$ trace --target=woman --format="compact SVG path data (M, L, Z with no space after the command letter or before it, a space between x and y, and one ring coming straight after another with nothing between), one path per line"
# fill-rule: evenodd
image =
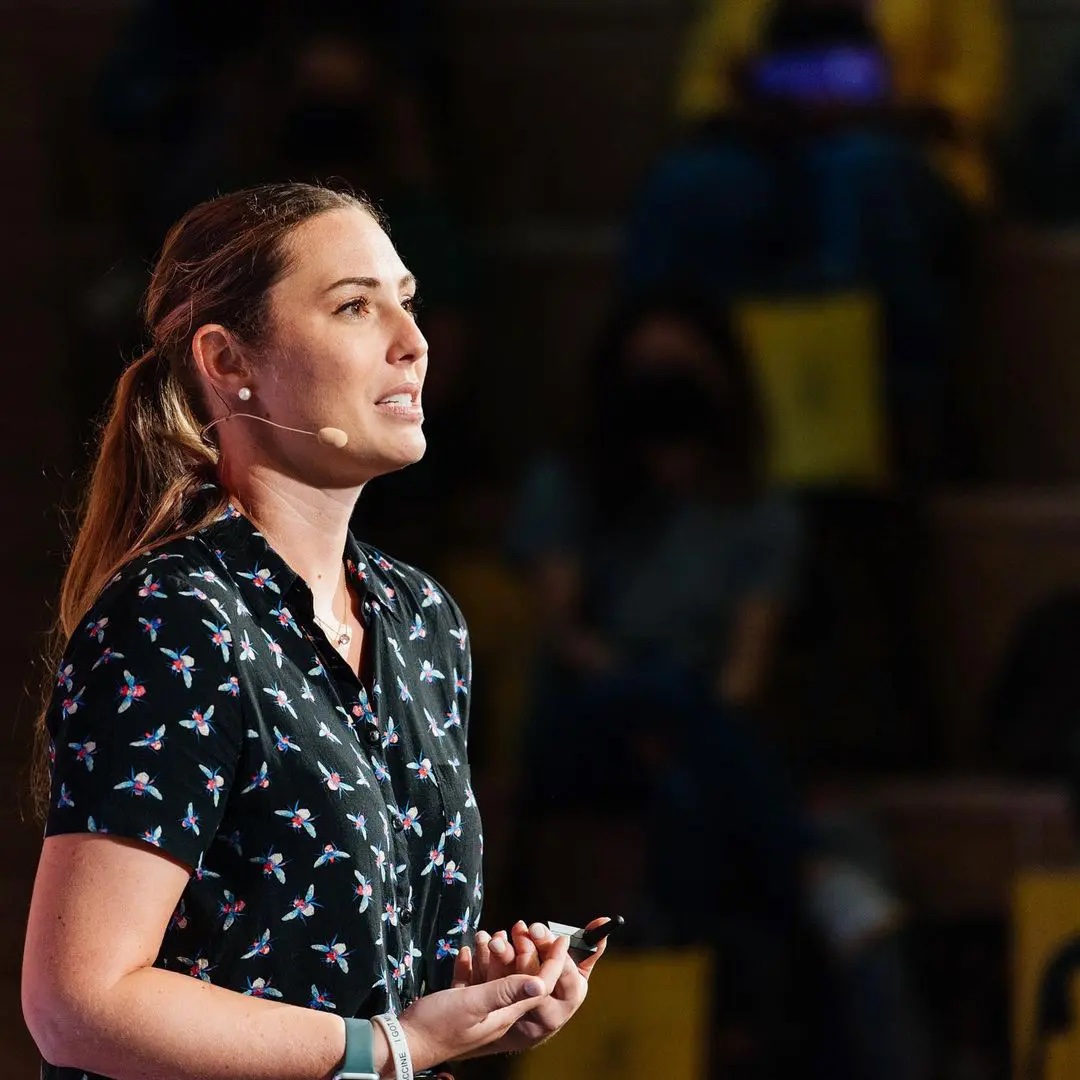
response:
M963 201L975 210L990 203L994 188L988 151L1005 96L1009 28L998 0L732 0L703 0L687 36L677 79L675 110L680 120L692 125L735 115L748 108L747 93L753 86L754 65L779 44L769 39L780 30L779 22L838 26L846 14L864 21L879 44L888 73L889 94L886 107L878 110L898 134L910 134L917 149ZM804 64L802 86L813 74L813 66ZM807 87L816 98L825 87Z
M794 588L801 538L797 507L764 489L761 424L749 365L734 331L717 307L687 294L631 296L614 316L592 366L586 402L587 433L577 462L542 461L527 476L510 545L527 573L544 633L526 742L539 758L524 782L527 799L640 821L646 838L635 922L651 945L712 944L723 958L714 995L717 1025L744 1024L766 1054L804 1053L780 1030L788 1005L776 987L792 984L792 927L799 925L807 830L793 792L749 717L765 695L788 600ZM526 855L516 874L532 896L543 886Z
M979 225L994 204L994 186L989 152L1002 108L1007 34L999 0L705 0L690 31L678 81L676 110L687 136L658 158L637 194L627 231L623 273L626 284L639 291L665 283L698 282L726 301L763 293L804 295L869 288L882 302L884 388L897 467L917 482L941 472L951 358L970 322L963 318Z
M530 470L513 527L511 548L533 577L535 597L548 630L550 677L561 685L651 670L669 672L679 668L729 706L753 706L766 683L786 601L795 581L802 526L794 503L764 491L762 422L749 365L731 327L711 303L685 294L632 296L615 315L594 365L587 396L588 435L576 467L547 459Z
M520 501L511 546L526 570L544 630L527 745L533 748L527 798L587 810L590 823L613 817L640 823L642 849L623 856L642 865L634 921L647 945L681 946L707 943L718 958L712 990L713 1069L716 1075L918 1077L922 1040L897 954L898 905L873 876L834 849L755 720L768 695L787 612L798 584L805 531L798 505L765 487L763 424L748 359L722 308L689 294L629 296L613 319L591 370L585 408L587 433L580 459L570 466L548 461L532 469ZM545 884L526 853L511 876L535 897Z
M147 294L146 323L153 344L121 377L60 599L60 629L67 640L42 722L50 740L52 776L46 834L30 912L23 980L24 1013L51 1080L255 1076L293 1080L359 1075L406 1076L447 1060L526 1047L556 1031L581 1004L595 954L579 966L567 958L566 942L538 924L474 938L482 898L480 825L466 760L470 660L465 625L453 600L424 575L354 540L346 525L366 481L419 460L425 448L420 400L428 349L414 318L415 285L369 204L353 196L307 185L282 183L223 196L194 208L168 234Z

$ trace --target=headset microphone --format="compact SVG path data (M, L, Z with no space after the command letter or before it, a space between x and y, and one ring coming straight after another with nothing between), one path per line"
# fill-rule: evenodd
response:
M336 448L344 448L348 442L348 436L346 432L341 429L334 427L322 427L316 432L316 437L320 443Z
M204 426L200 432L204 435L219 423L236 418L245 418L252 419L279 429L295 433L307 435L315 438L323 445L340 449L345 447L349 441L347 433L341 429L330 426L324 426L315 431L301 429L278 423L252 413L231 411L228 415L219 418Z

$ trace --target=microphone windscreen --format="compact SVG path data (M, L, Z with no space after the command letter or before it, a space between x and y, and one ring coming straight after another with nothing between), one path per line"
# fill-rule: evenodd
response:
M346 432L338 428L332 427L321 427L317 433L317 437L320 443L336 448L344 448L348 442L348 436Z

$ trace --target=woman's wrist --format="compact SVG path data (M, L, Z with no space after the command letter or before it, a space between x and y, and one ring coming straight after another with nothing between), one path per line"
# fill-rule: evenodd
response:
M373 1062L377 1073L384 1080L393 1080L394 1074L394 1066L389 1043L386 1035L379 1025L372 1023L373 1048Z
M393 1080L395 1073L394 1066L387 1037L378 1024L371 1023L372 1045L372 1063L375 1071L384 1080ZM333 1080L338 1075L344 1065L346 1052L346 1026L344 1017L336 1017L340 1022L340 1055L337 1064L324 1080Z
M394 1080L414 1080L414 1067L409 1042L400 1019L392 1011L373 1017L373 1028L382 1033L388 1046L389 1054L387 1072L379 1074L384 1078L388 1077Z

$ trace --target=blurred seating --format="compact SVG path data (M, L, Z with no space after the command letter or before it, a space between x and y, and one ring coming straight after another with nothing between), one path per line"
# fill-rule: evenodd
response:
M1065 488L1053 490L1011 489L939 496L928 505L926 516L925 618L922 623L942 720L941 748L945 761L955 768L978 768L986 761L984 715L993 682L1021 620L1036 606L1064 590L1080 585L1080 490Z
M889 847L898 892L919 916L946 920L1006 918L1016 876L1029 868L1063 865L1075 857L1076 840L1069 796L1063 785L1020 783L1001 779L958 777L902 780L878 784L857 799L877 821Z
M983 476L1004 484L1042 484L1080 480L1080 429L1075 422L1080 410L1080 366L1076 362L1076 343L1080 338L1080 231L1008 227L989 235L980 272L980 324L977 348L968 350L962 361L957 388Z

